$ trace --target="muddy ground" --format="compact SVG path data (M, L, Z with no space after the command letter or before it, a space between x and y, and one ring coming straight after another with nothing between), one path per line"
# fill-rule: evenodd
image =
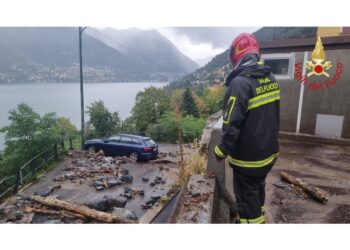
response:
M270 173L266 181L266 210L267 223L350 223L350 146L339 146L319 144L282 139L280 142L280 155L276 164ZM301 179L306 182L314 185L327 194L329 199L326 204L318 203L307 195L302 193L295 192L295 189L282 181L279 175L281 170Z
M85 156L86 153L73 151L73 156L66 156L64 160L58 164L56 168L48 172L35 183L21 190L20 196L31 196L35 194L46 192L49 187L60 186L48 195L56 198L80 204L92 204L103 200L105 196L113 198L117 198L124 195L127 187L138 191L143 190L144 194L140 195L139 191L130 198L128 198L124 209L135 212L134 213L138 219L148 210L141 206L154 197L162 197L167 194L178 178L178 171L177 164L152 164L148 162L134 162L130 160L127 162L116 165L114 159L112 164L108 164L103 161L99 161L95 164L88 163L99 158L97 157L90 158ZM76 169L90 168L95 165L99 165L100 170L103 169L110 171L109 167L114 171L128 171L128 176L132 176L132 182L125 183L106 187L98 191L94 184L99 178L107 177L107 180L120 180L120 177L116 177L113 173L98 173L82 177L82 174L77 174ZM160 152L168 154L165 158L177 163L177 156L178 146L174 144L159 144ZM54 218L50 218L45 215L37 215L37 213L31 223L63 223ZM12 197L3 205L7 205L15 202L17 197ZM162 180L153 185L154 181L158 177ZM59 179L64 176L68 176L68 178ZM26 222L20 221L16 223L24 223ZM148 178L147 182L143 178ZM104 159L103 155L100 159ZM105 169L104 165L108 166Z

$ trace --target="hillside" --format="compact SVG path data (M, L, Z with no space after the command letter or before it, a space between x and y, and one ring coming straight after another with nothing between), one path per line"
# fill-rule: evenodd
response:
M101 30L91 29L86 30L88 34L98 39L121 52L126 57L131 58L139 64L144 66L149 72L168 72L176 74L179 73L188 74L199 68L199 65L183 54L165 37L156 30L143 30L135 28L120 30L113 29L111 28Z
M0 28L0 83L23 82L79 82L79 77L78 32L77 28L62 28L58 27L50 28ZM138 58L125 53L86 33L87 29L83 35L83 52L84 78L86 82L109 82L132 81L170 81L189 73L195 69L197 65L174 48L160 60L156 53L149 53L141 60ZM159 37L157 47L165 47L169 48L173 45L164 38L163 41ZM172 62L171 66L166 62Z
M190 85L199 84L213 84L222 83L228 74L231 69L227 59L228 49L222 53L214 57L209 63L192 73L187 75L180 79L170 83L168 88L182 88ZM279 40L301 38L311 37L315 36L316 32L316 28L312 27L264 27L253 33L259 41L264 41Z

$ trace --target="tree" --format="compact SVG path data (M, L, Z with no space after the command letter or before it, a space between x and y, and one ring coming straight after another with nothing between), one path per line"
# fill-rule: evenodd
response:
M183 131L184 137L185 142L193 142L194 139L198 139L201 137L203 130L205 126L205 120L201 118L197 118L192 116L185 116L187 117L183 117L181 121L181 125L180 125Z
M115 112L111 113L105 106L102 100L91 103L87 108L88 108L87 114L88 113L90 117L88 124L93 127L91 128L93 129L89 129L93 131L93 136L99 137L108 136L112 133L116 132L120 130L121 123L118 112Z
M183 115L183 116L190 115L194 116L195 117L199 117L199 112L196 103L194 99L191 91L189 87L187 87L183 94L183 98L181 107Z
M209 114L215 113L216 112L222 109L223 105L223 101L225 92L225 88L222 86L213 86L205 90L204 97L204 101L207 106L209 110Z
M138 132L145 132L150 124L154 124L157 123L157 119L159 119L165 112L170 110L170 98L169 93L162 89L159 89L152 86L152 87L147 88L143 91L139 92L136 97L136 102L132 110L132 119Z
M60 134L62 138L70 138L75 137L78 135L78 131L76 127L72 124L69 118L63 117L59 117L57 121L57 130L59 134Z
M48 113L42 116L37 113L30 107L26 104L21 103L16 107L18 108L9 111L9 125L0 129L0 132L5 133L5 151L3 156L4 158L0 172L0 176L4 176L5 174L14 173L15 170L27 161L39 153L46 149L51 149L54 143L58 142L60 136L57 132L57 118L55 113Z

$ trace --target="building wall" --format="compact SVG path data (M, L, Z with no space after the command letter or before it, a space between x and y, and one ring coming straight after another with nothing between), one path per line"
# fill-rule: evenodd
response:
M338 62L343 64L343 70L340 78L335 85L329 86L329 89L316 90L312 90L305 84L301 117L300 132L308 134L315 134L316 126L317 114L343 116L344 118L342 126L341 135L342 138L350 138L350 50L345 49L343 50L326 50L327 60L330 60L332 64L332 68L327 71L331 77L329 78L322 76L313 76L309 77L309 82L322 80L323 82L327 79L331 79L336 70L336 66ZM301 84L299 80L295 78L293 72L293 79L283 80L278 80L281 90L280 113L280 130L287 132L296 132L297 117ZM304 57L304 52L295 52L295 63L303 63ZM307 60L311 60L311 55L312 51L309 51ZM307 74L311 70L306 70ZM333 126L331 121L330 126Z
M343 127L341 134L342 138L350 138L350 50L334 50L330 51L326 51L327 59L331 61L333 66L329 71L330 79L334 74L336 70L336 65L338 62L343 64L343 70L340 78L334 86L330 86L329 88L315 91L308 88L305 88L302 112L301 121L301 133L315 134L316 122L317 114L344 116ZM324 81L329 78L317 76L311 76L309 81L316 81L320 79Z
M280 92L281 97L280 106L280 127L282 131L291 132L295 132L296 130L297 116L298 106L300 87L300 83L295 78L291 80L277 80L280 86L281 94ZM295 62L303 62L304 52L296 52L295 55Z

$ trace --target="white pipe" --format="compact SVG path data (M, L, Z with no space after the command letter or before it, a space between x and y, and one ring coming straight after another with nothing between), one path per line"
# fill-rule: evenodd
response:
M302 82L301 84L299 98L298 108L297 119L296 129L296 133L300 133L300 129L301 117L303 101L304 89L304 85ZM308 56L308 52L304 52L304 56L302 72L302 77L305 76L306 72L306 64Z

